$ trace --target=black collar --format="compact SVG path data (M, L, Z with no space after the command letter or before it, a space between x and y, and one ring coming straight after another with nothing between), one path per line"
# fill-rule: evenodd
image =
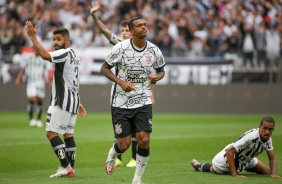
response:
M136 49L133 43L133 39L131 37L130 42L131 44L133 49L138 52L142 52L146 49L147 45L147 41L146 40L146 44L142 50L140 50Z

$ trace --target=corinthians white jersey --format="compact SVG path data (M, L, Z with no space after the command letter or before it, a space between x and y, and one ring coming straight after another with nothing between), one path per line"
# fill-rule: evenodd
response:
M49 52L52 58L52 63L55 63L52 92L51 105L57 105L62 108L62 109L72 113L77 113L80 102L79 91L79 81L80 77L79 70L79 64L80 60L79 59L71 48L66 48L68 49L63 49L57 50L53 52Z
M25 68L25 72L27 76L27 85L34 85L40 88L45 88L45 77L48 73L48 70L51 69L51 64L47 61L43 60L40 56L36 56L35 54L26 54L28 55L23 55L22 58L21 65L20 63L21 68Z
M136 89L130 92L124 92L120 86L113 82L112 86L111 97L111 106L116 107L130 109L140 107L145 105L152 104L151 99L151 95L150 80L148 76L152 73L152 68L159 69L165 66L165 62L162 54L159 48L153 44L147 41L145 47L141 50L136 49L133 45L132 40L133 39L129 39L116 44L112 49L109 55L105 59L106 63L110 66L115 66L115 73L117 77L125 81L135 84L132 88Z
M264 142L261 141L259 133L259 128L255 128L250 130L245 133L237 140L229 146L233 145L237 152L236 156L235 154L235 159L244 164L250 162L253 158L258 156L264 150L268 151L273 150L271 136L268 141Z

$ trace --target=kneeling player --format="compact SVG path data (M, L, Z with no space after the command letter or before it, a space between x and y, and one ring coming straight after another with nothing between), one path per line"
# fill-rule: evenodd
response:
M274 151L272 145L271 135L274 130L275 123L272 117L266 116L261 121L259 128L252 129L243 134L239 139L232 143L228 145L220 152L214 157L212 161L212 165L208 163L200 164L197 160L193 159L190 162L193 167L198 171L205 172L212 172L218 174L231 174L235 177L247 177L242 175L238 175L238 173L245 169L245 170L258 173L259 174L268 174L272 177L281 178L281 177L277 175L277 166ZM269 160L270 169L255 157L262 153L263 149L267 151L267 153Z

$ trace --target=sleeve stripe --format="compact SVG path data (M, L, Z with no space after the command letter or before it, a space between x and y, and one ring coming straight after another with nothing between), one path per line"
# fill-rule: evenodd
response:
M53 57L54 60L58 60L64 58L68 55L68 52L65 52L64 54L57 56Z

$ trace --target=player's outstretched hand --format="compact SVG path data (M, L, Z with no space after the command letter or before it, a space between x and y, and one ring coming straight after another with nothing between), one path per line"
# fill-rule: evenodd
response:
M100 8L100 0L97 0L96 4L95 6L93 2L91 2L92 6L91 10L90 8L90 12L91 14L95 14L95 12L97 12Z
M121 87L125 92L129 92L136 89L133 89L135 88L132 87L136 85L130 82L127 82L122 80L119 84Z
M32 37L36 35L37 31L37 24L34 28L31 22L27 20L25 23L25 28L29 37Z
M269 175L273 178L282 178L281 176L275 175Z
M152 75L147 76L151 79L151 84L156 84L158 80L157 76L150 74Z
M82 104L80 104L79 107L78 111L78 115L81 117L85 117L86 114L86 110L84 108Z

